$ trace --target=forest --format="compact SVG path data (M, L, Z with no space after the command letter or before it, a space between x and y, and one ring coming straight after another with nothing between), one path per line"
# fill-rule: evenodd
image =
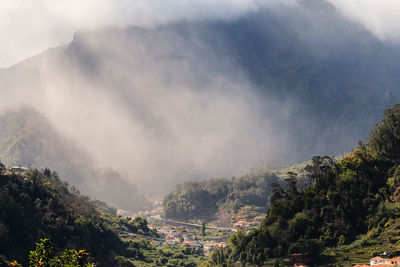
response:
M321 253L328 248L345 246L353 243L363 247L368 247L369 242L381 236L393 225L397 225L400 212L400 105L396 104L385 112L384 118L370 133L369 141L365 142L359 142L358 146L347 156L336 163L329 157L314 157L310 165L306 169L312 185L304 189L300 189L293 178L285 179L285 185L276 184L272 185L271 205L266 217L256 229L247 234L240 231L230 236L230 245L226 249L215 251L209 261L209 265L232 266L245 263L261 265L269 259L275 259L286 258L295 253L300 253L308 263L314 264L329 261L329 257ZM386 242L385 246L398 244L398 240L389 238Z
M51 240L55 252L60 253L65 250L70 251L74 249L80 250L84 249L89 255L87 260L94 263L98 266L114 266L125 258L133 258L142 257L140 245L123 241L119 235L120 231L158 237L157 233L149 229L146 220L138 217L132 220L115 216L115 209L109 207L105 204L99 205L100 201L93 201L60 179L57 173L46 169L40 170L35 169L23 174L12 173L7 171L1 163L0 184L0 266L12 260L27 265L29 252L35 249L35 244L44 239Z
M349 154L338 161L327 156L315 156L305 168L301 180L295 172L289 172L283 180L273 173L267 174L248 174L238 178L222 178L180 185L164 199L165 215L172 218L183 219L188 216L206 215L220 207L235 209L243 205L251 205L265 207L267 215L257 228L249 232L238 231L230 236L228 247L214 250L202 266L227 266L260 265L273 261L279 266L282 260L295 254L302 255L304 261L310 264L331 263L335 261L333 254L326 254L333 249L339 251L361 249L373 255L380 253L372 249L388 250L392 253L398 253L400 221L400 136L400 103L385 111L383 119L370 132L369 140L361 143ZM0 182L0 260L2 264L20 264L27 265L41 245L48 246L47 240L51 240L54 258L60 262L82 259L88 264L94 263L98 266L134 266L131 259L144 260L151 254L147 260L153 264L163 265L157 259L164 255L176 256L154 248L144 241L128 241L121 239L119 232L136 233L151 237L158 237L157 233L149 229L146 220L141 218L123 218L115 215L115 209L100 201L90 199L62 180L57 173L48 169L32 169L22 174L10 172L1 163ZM182 266L194 264L182 262ZM380 241L382 246L377 246Z
M221 207L226 209L231 212L235 212L242 206L247 205L261 207L266 210L269 205L269 197L272 190L272 184L279 182L279 178L273 174L264 174L254 175L250 174L237 178L216 178L207 180L200 182L188 182L177 186L176 189L165 197L163 202L165 215L166 218L183 219L200 218L205 216L214 214Z

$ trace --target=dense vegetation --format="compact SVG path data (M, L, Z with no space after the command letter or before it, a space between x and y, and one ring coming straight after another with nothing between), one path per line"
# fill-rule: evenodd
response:
M218 208L222 206L230 210L234 211L245 205L250 205L267 208L269 204L268 197L272 190L271 184L278 182L278 177L272 174L262 174L260 175L245 175L239 178L225 178L211 179L201 182L188 182L177 186L175 191L168 194L164 199L164 205L165 217L170 218L183 219L200 218L217 212Z
M8 111L0 115L0 153L0 157L5 164L9 166L16 165L39 168L46 167L57 170L63 178L65 180L72 184L85 194L97 198L101 199L119 208L136 211L150 205L145 197L137 191L136 186L125 180L120 173L111 169L99 169L95 168L91 158L83 152L72 142L53 129L46 118L33 109L27 108L23 108L16 111ZM95 181L96 186L93 185Z
M94 265L86 260L89 254L84 250L66 249L63 253L61 257L56 256L50 240L46 238L40 240L40 243L37 243L35 250L29 252L29 266L32 267L40 266L47 267L91 267ZM23 266L15 260L10 263L11 266L19 267Z
M266 218L262 222L259 227L248 234L238 232L231 236L229 248L224 251L216 251L211 260L212 264L232 265L236 262L245 262L253 264L261 264L271 258L285 257L293 253L301 253L313 263L322 261L320 254L325 248L340 246L351 243L360 235L369 233L368 237L374 237L384 232L386 227L400 215L399 197L400 169L400 105L396 105L386 111L383 120L370 133L370 139L366 144L360 142L358 147L349 155L335 164L329 157L314 157L311 165L307 166L308 178L313 185L305 189L299 189L294 177L286 179L286 185L283 189L279 184L274 184L271 201L272 205Z
M151 236L158 235L148 228L146 220L139 218L132 220L115 216L105 212L113 209L99 208L90 202L88 197L82 195L77 191L70 191L67 183L61 181L56 173L44 168L44 171L32 170L22 175L4 172L0 174L0 252L6 259L26 263L28 253L41 238L50 238L54 243L55 252L73 248L85 249L91 256L90 260L94 262L99 266L115 266L116 256L134 258L140 256L140 246L136 246L121 240L118 233L123 232L135 233Z

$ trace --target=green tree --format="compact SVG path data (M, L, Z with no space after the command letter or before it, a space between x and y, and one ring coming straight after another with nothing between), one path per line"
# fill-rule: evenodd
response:
M305 169L306 172L308 177L312 182L316 182L317 179L327 174L335 164L334 160L331 157L327 156L322 156L324 157L318 156L314 156L312 159L312 164L306 166Z
M36 243L36 247L35 250L30 252L29 257L29 266L32 267L87 267L94 266L90 263L86 263L86 258L89 254L84 250L78 250L80 251L72 250L65 250L61 258L56 256L52 246L50 240L46 238L40 240L40 243ZM13 266L18 266L17 264Z
M56 258L50 240L46 238L40 240L40 243L36 243L36 247L35 250L30 252L29 257L29 266L32 267L38 267L43 266L41 267L59 266L58 263L58 258Z
M206 236L206 224L204 220L203 220L201 224L201 234L204 236Z
M91 266L91 263L85 264L86 257L89 255L85 250L78 250L80 251L74 250L65 250L62 257L63 261L63 265L61 265L67 267L86 266Z
M395 104L392 108L388 109L384 112L384 117L381 123L377 124L375 128L370 132L370 138L368 142L368 145L374 154L381 157L396 161L400 161L400 104Z
M291 197L295 196L298 192L297 185L298 177L297 179L298 174L297 173L289 172L287 173L288 177L284 179L287 187L287 194Z

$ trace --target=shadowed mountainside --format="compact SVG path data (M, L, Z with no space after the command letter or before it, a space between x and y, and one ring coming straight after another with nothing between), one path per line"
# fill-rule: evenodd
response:
M395 103L400 94L398 70L400 66L400 49L382 42L361 26L342 17L333 7L323 0L311 1L298 1L298 5L262 9L229 21L211 20L192 22L184 21L147 28L129 27L77 32L70 44L52 49L0 72L0 96L6 99L3 104L26 102L47 115L52 122L92 156L96 162L129 170L129 175L142 191L155 194L162 194L173 188L174 184L203 177L239 175L251 165L266 162L301 162L316 154L337 154L350 150L353 144L366 136L385 108Z
M8 166L17 165L41 169L47 167L57 170L65 179L69 183L74 186L82 192L91 196L108 202L120 208L135 211L146 208L149 204L145 197L138 192L135 186L127 181L116 171L109 168L97 169L89 155L78 149L74 142L65 138L52 127L43 115L30 108L23 108L16 111L8 111L0 115L0 156L2 161Z

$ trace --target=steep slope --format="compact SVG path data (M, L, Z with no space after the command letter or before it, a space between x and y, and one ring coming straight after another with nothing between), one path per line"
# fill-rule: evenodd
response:
M266 164L262 166L255 166L240 177L224 178L213 178L198 182L187 182L176 186L175 190L166 195L163 200L164 212L165 217L169 219L188 220L202 220L223 227L230 227L241 218L246 218L253 219L261 214L265 214L270 206L270 199L273 188L278 184L283 184L285 179L292 177L296 178L300 187L304 188L308 185L305 168L310 162L287 166L280 164Z
M224 210L231 216L237 212L241 208L247 205L258 209L264 214L269 204L269 196L272 190L271 184L278 182L278 178L272 174L263 174L265 175L254 176L248 175L237 178L228 179L226 178L212 179L201 182L188 182L182 185L178 185L175 191L168 194L163 200L165 214L166 218L185 220L198 219L203 219L207 222L218 220L215 215L220 209ZM225 227L229 227L231 222L229 221Z
M47 167L58 170L59 174L67 181L82 192L91 196L108 202L120 208L135 211L146 208L149 203L143 195L139 194L136 187L132 184L126 181L118 172L111 169L96 169L95 165L90 157L76 146L72 141L65 138L53 128L43 116L36 111L30 108L23 108L19 110L8 111L0 115L0 158L6 165L10 166L17 165L41 169Z
M0 206L1 210L0 219L0 266L5 258L9 261L14 260L26 264L28 253L41 238L48 238L52 241L57 252L67 248L84 249L90 253L92 262L96 263L96 266L117 266L117 259L127 257L134 259L140 255L141 246L132 248L119 237L118 232L123 231L134 233L140 232L145 235L152 236L158 236L147 227L147 222L139 218L131 221L105 213L89 202L88 197L70 191L65 183L61 181L56 173L47 169L42 172L32 170L22 175L1 171L0 176Z
M6 100L1 104L27 102L45 114L70 137L86 148L97 162L126 169L140 189L160 194L172 189L175 183L201 177L238 175L253 164L270 161L303 161L315 154L338 154L349 150L356 141L365 137L384 109L395 103L400 94L398 70L400 66L400 48L382 42L361 26L346 19L324 0L300 1L296 5L261 9L229 21L212 20L192 22L184 21L147 28L130 27L78 32L70 44L51 50L3 71L0 75L0 97Z
M286 188L275 187L271 198L272 206L258 228L247 234L240 232L233 235L230 240L230 247L225 250L221 256L221 251L216 252L210 263L216 265L223 263L233 266L240 266L244 263L260 265L272 259L285 258L296 253L301 253L303 263L322 265L336 260L340 263L345 260L342 256L343 252L353 252L352 257L357 260L355 254L373 256L388 251L393 255L398 254L398 238L392 235L398 233L399 219L399 206L398 202L400 165L399 156L400 142L399 138L400 112L400 105L396 104L392 108L385 111L385 115L381 122L371 131L370 138L366 144L360 143L359 147L336 164L332 164L326 159L315 157L309 169L309 178L313 185L303 190L297 187L296 183L289 181ZM358 262L346 262L350 265Z

